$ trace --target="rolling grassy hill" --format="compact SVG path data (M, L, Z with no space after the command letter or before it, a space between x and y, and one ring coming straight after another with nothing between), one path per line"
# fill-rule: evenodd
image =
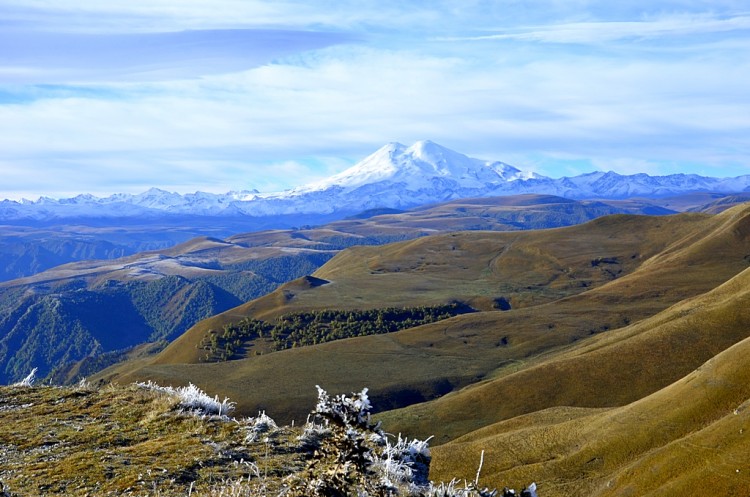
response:
M461 301L479 310L494 311L502 304L517 311L581 293L630 273L650 258L668 249L673 242L666 234L682 238L710 225L709 216L692 215L672 217L617 216L568 229L509 233L467 232L437 235L382 247L355 247L341 253L313 274L317 278L329 284L311 285L308 279L294 281L265 296L202 322L181 337L159 358L159 362L197 362L200 352L195 346L211 331L249 315L259 319L274 319L285 313L323 308L352 309L375 307L429 305ZM606 323L590 324L594 331L602 326L614 327L633 317L625 313L620 316L611 316ZM491 319L513 319L517 314L512 314ZM542 327L555 323L544 321ZM483 316L467 319L488 319Z
M750 318L750 270L746 270L716 290L677 305L641 323L591 339L588 344L519 373L478 385L429 404L435 427L448 418L456 420L461 414L452 409L471 405L494 414L497 420L435 449L435 461L451 460L451 473L455 473L455 463L464 460L462 475L470 476L481 451L485 450L486 478L511 482L532 475L543 482L539 491L551 496L584 495L654 495L673 496L696 495L697 488L710 489L715 495L745 495L750 488L749 436L746 432L750 426ZM665 374L677 378L651 394L644 393L643 384ZM518 416L509 415L506 403L530 405L537 403L532 413ZM613 402L607 391L628 390L636 394L631 402ZM574 408L562 406L598 404L597 398L607 398L611 408ZM432 475L438 478L446 469L435 463ZM394 418L420 415L413 412L390 413Z
M644 370L640 379L619 375L615 359L640 357L641 349L597 353L606 359L599 391L552 395L558 389L550 382L531 404L528 398L504 402L504 413L477 413L471 403L446 408L456 419L441 419L435 428L440 404L417 404L484 379L500 380L513 374L528 375L537 364L565 374L575 370L575 361L566 369L548 362L552 355L584 346L619 329L647 329L647 319L682 301L709 292L747 268L750 251L750 209L745 205L716 216L694 214L665 217L613 216L570 228L518 233L453 233L375 248L359 247L342 252L313 275L330 283L312 286L307 279L297 280L264 297L197 324L150 362L106 371L106 378L150 378L169 383L196 382L237 400L239 408L250 412L263 407L285 420L302 414L294 406L309 404L310 388L317 382L332 390L349 390L368 385L379 406L394 407L416 404L413 415L392 413L385 417L421 436L434 434L441 443L498 420L565 403L587 407L621 405L662 388L741 338L742 330L709 348L699 341L694 354L681 354L676 364ZM260 355L225 363L199 364L199 343L209 330L248 316L270 320L292 311L328 308L348 309L402 305L423 305L460 300L481 311L387 335L370 336ZM494 310L493 304L500 296L510 302L510 311ZM628 388L616 388L626 377Z
M435 435L430 478L462 477L472 481L484 450L482 482L490 486L537 481L540 496L746 495L750 489L750 312L750 205L739 205L716 215L684 214L660 218L618 215L567 228L518 233L452 233L378 247L356 247L340 253L310 277L297 280L268 295L198 324L153 359L111 368L100 377L122 382L145 378L176 385L190 381L237 401L240 413L265 409L280 420L303 419L312 386L319 383L330 391L353 391L367 385L387 431L422 437ZM479 311L393 333L360 337L259 355L229 362L198 363L196 346L211 328L249 317L271 321L295 311L436 304L459 300ZM507 305L497 309L500 296Z
M198 237L170 248L109 260L98 260L69 263L29 276L0 284L0 382L20 379L34 366L44 374L54 371L54 381L71 381L136 352L156 349L141 346L144 342L169 341L199 321L269 292L283 283L311 272L344 248L362 245L376 245L454 230L520 230L575 224L614 212L672 212L643 202L618 202L617 206L592 201L580 202L546 195L459 200L399 213L369 212L356 219L342 220L322 226L239 234L225 239ZM138 226L127 226L115 235L125 239L129 230L146 229ZM185 235L179 229L173 228L164 235ZM118 316L117 323L112 325L112 316Z

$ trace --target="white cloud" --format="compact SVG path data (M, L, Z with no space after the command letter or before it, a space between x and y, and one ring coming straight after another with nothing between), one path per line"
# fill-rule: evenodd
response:
M237 72L269 62L276 58L300 52L353 41L353 36L338 33L291 30L233 29L151 33L141 34L81 34L0 32L0 46L12 48L0 53L0 70L5 83L26 84L123 81L160 81L193 78L208 74Z
M596 44L628 39L639 39L643 40L667 37L679 37L723 33L750 29L750 16L740 16L724 18L704 14L702 15L681 15L633 21L602 21L576 22L508 29L498 33L461 38L465 40L510 40L555 43Z
M747 64L735 63L729 68L723 60L702 61L698 72L695 61L630 61L624 65L592 57L575 56L512 67L476 67L464 60L426 55L420 52L388 51L350 47L332 49L302 60L299 65L273 64L237 74L149 86L149 92L129 94L126 86L120 99L76 98L42 99L26 104L0 106L0 149L5 157L36 165L37 172L62 155L88 164L93 160L106 170L126 172L113 177L124 183L128 175L142 178L137 184L163 179L161 184L178 185L178 177L188 178L201 190L214 172L222 171L221 163L246 164L256 172L238 181L255 188L259 176L265 186L289 187L334 171L320 169L321 160L311 166L308 175L283 173L278 164L311 164L298 158L343 156L359 159L387 141L411 142L426 137L463 151L486 150L485 158L504 160L507 154L555 154L566 152L582 158L613 157L632 161L687 160L694 162L715 158L719 149L736 162L750 151L746 137L750 127L750 105L742 83L750 72ZM136 166L145 163L160 174L147 174ZM198 174L202 166L208 174Z
M469 41L435 42L434 37L443 33L471 34L475 27L504 22L521 10L480 2L439 2L420 10L418 2L400 15L397 2L386 2L377 14L374 1L358 12L350 1L332 10L333 2L313 3L290 15L296 3L220 2L205 20L198 19L210 4L193 0L176 13L172 2L160 1L129 6L130 21L165 14L164 27L218 25L221 19L267 23L278 13L277 27L321 25L387 25L391 15L390 31L351 31L362 43L337 45L313 51L293 51L293 55L241 71L175 80L174 73L156 81L111 82L96 65L90 68L96 81L62 86L0 85L0 173L7 179L0 197L20 190L47 193L75 190L97 193L157 186L185 191L254 188L264 191L292 187L338 171L390 141L410 142L427 138L475 156L529 166L540 173L557 177L575 169L601 166L634 173L639 167L658 167L661 174L681 168L719 175L745 174L750 148L750 96L745 88L750 77L750 35L744 31L748 16L707 14L653 17L613 23L556 20L535 30L511 28L510 35L532 36L525 41L510 37L504 44ZM115 20L126 4L106 2L76 3L83 14ZM721 33L694 44L679 44L679 52L670 53L660 40L690 33ZM562 40L606 40L595 48L566 45ZM638 50L608 42L639 37ZM51 70L7 64L0 72ZM563 1L542 3L553 12L565 11ZM592 2L581 1L582 17L591 18ZM29 4L39 12L54 3L36 0ZM557 44L526 42L534 37Z
M331 28L348 29L359 26L391 28L418 25L435 25L445 19L441 6L430 2L407 3L390 0L329 0L307 1L225 0L185 0L178 2L171 0L139 0L104 2L93 0L77 0L63 3L51 0L1 0L5 23L14 26L32 25L37 29L59 32L78 33L149 32L176 31L190 29L215 29L261 27L280 28Z

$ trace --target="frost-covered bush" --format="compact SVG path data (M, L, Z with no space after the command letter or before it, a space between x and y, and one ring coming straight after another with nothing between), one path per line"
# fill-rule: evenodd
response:
M318 387L318 402L299 439L303 449L311 453L306 471L287 478L283 495L293 497L399 497L497 497L497 491L478 487L478 481L460 484L455 480L447 484L434 484L428 481L430 454L428 440L411 440L399 436L392 442L378 425L370 423L371 406L366 389L348 396L342 395L331 397L322 388ZM537 497L534 483L521 493L519 497ZM516 496L515 492L505 489L501 497Z
M302 474L293 476L289 484L289 495L300 497L311 497L361 495L396 495L387 492L375 471L375 462L380 458L375 449L384 443L384 435L378 426L371 424L369 414L371 407L366 389L348 396L341 395L331 398L323 388L318 387L318 402L312 414L314 423L320 426L326 426L331 432L319 440L319 446L312 455L306 471Z
M10 386L17 387L32 387L36 379L36 373L39 368L33 368L31 372L25 378L20 381L13 384Z
M482 489L477 488L473 483L464 482L463 486L459 486L459 482L455 480L450 481L452 482L436 484L431 483L428 488L423 491L420 495L427 497L494 497L498 494L496 490Z
M246 437L246 442L251 443L258 441L262 435L278 430L278 426L272 418L266 415L265 411L261 411L257 417L246 419L246 429L248 433Z
M502 494L498 494L498 490L491 490L487 488L479 488L475 482L468 482L464 481L462 486L457 480L452 480L451 482L438 484L430 483L428 487L417 494L421 497L523 497L538 497L535 482L523 489L519 495L513 489L504 488Z
M151 390L162 392L179 399L179 404L188 410L203 414L210 415L226 416L234 410L235 403L226 398L220 402L218 396L212 398L199 388L191 383L186 387L182 387L174 388L170 386L166 387L161 386L149 380L148 382L142 382L136 383L137 386Z
M318 392L318 402L312 414L328 420L336 425L359 428L381 434L379 427L374 427L370 425L370 411L372 407L367 394L368 390L366 387L360 393L354 393L349 397L341 394L332 399L330 397L324 389L316 385Z
M328 421L325 421L318 423L309 416L305 425L304 425L302 434L296 439L299 441L301 449L307 452L312 452L320 448L324 440L330 436L332 432L328 425Z
M385 445L373 465L383 482L389 487L408 486L412 491L416 491L429 485L428 474L431 457L428 443L429 439L423 441L418 439L410 440L399 435L395 443L391 444L390 440L385 439Z
M399 437L393 445L379 426L370 422L371 405L366 390L349 395L329 396L326 391L318 386L318 402L299 439L303 448L313 453L305 474L293 476L289 486L289 496L384 496L413 495L426 485L430 458L427 441L409 440Z

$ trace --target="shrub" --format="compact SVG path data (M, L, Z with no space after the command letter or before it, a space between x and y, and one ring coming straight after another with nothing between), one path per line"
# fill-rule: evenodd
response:
M271 432L276 431L278 427L274 420L265 413L265 411L261 411L258 416L254 418L250 418L246 420L246 430L249 432L246 438L246 442L251 443L258 441L261 435Z
M410 441L399 434L396 442L392 445L387 438L381 454L374 464L383 481L390 487L407 486L413 491L429 484L428 476L431 457L428 443L429 439L423 441L415 439Z
M478 487L478 482L464 483L462 488L456 481L436 485L428 481L429 466L431 458L427 440L409 440L400 436L392 443L378 425L370 423L371 405L365 389L350 396L339 395L332 398L327 392L318 386L318 402L299 439L303 448L312 452L305 471L287 478L287 485L282 494L292 497L398 497L495 497L498 491ZM533 484L521 493L521 497L537 497ZM504 489L503 497L515 496L515 491Z

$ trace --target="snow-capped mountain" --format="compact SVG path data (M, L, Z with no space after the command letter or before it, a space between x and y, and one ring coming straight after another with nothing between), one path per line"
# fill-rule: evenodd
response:
M556 195L571 198L624 198L636 196L662 196L701 191L729 193L750 191L750 174L733 178L713 178L691 175L650 176L646 174L622 175L612 172L598 172L556 179L525 172L505 163L471 158L430 141L420 141L408 147L398 143L387 144L349 169L323 180L278 193L260 193L256 191L243 191L215 194L200 192L183 195L153 188L139 195L117 194L103 199L86 194L66 199L41 198L36 201L0 201L0 220L80 218L150 217L170 215L233 216L243 215L256 217L284 215L353 213L373 208L406 208L460 198L535 193Z
M350 168L325 180L303 186L277 194L261 195L255 198L253 202L242 207L249 214L331 213L337 211L354 212L378 207L405 208L459 198L485 196L502 185L520 179L537 177L532 174L523 172L507 164L473 159L429 141L420 141L409 147L396 143L390 143Z
M440 178L454 182L458 188L484 188L502 181L510 181L525 177L521 171L509 165L499 162L489 162L471 158L441 146L431 141L420 141L408 148L399 143L391 143L383 147L354 166L325 180L295 189L289 193L295 194L338 187L350 190L370 184L387 182L400 183L409 190L414 191L421 189L434 178Z

